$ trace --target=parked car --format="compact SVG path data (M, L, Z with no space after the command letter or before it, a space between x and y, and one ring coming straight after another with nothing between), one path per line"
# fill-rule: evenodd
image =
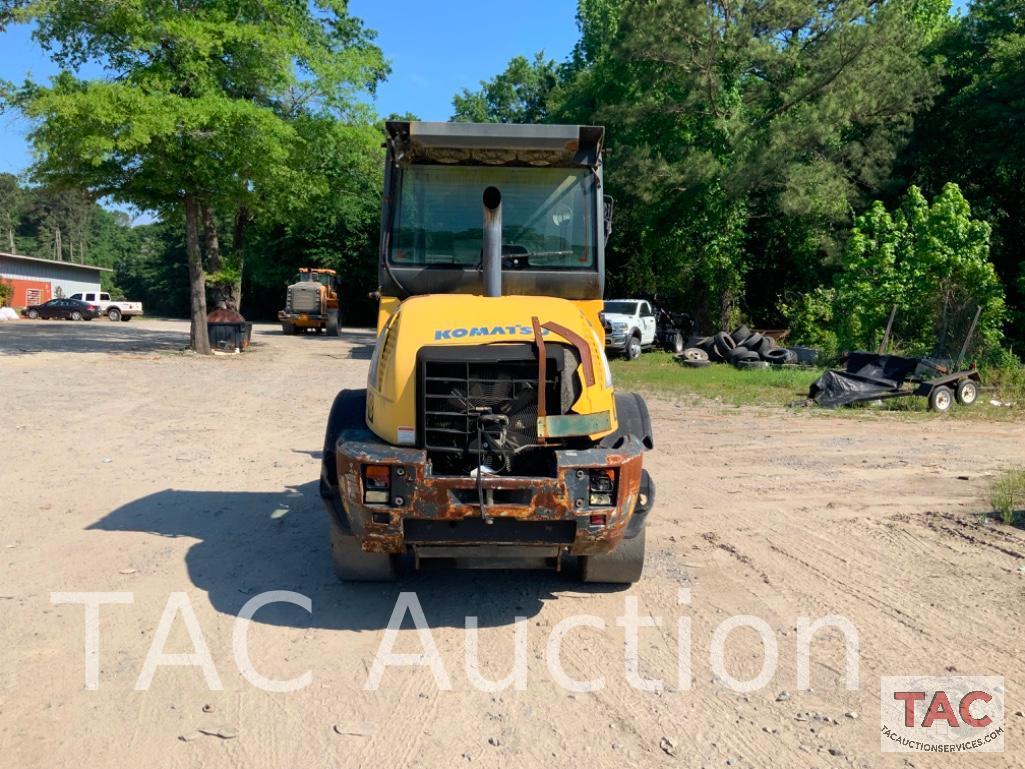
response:
M650 303L645 300L605 300L602 319L606 334L606 347L621 351L626 358L632 360L639 357L643 349L652 347L656 340L656 318Z
M57 298L41 304L26 307L21 314L31 319L41 318L48 319L91 320L101 315L99 305L72 298Z
M125 301L112 301L109 293L103 292L74 293L70 298L81 300L98 306L101 314L105 315L112 321L119 321L127 322L134 316L144 315L142 303Z

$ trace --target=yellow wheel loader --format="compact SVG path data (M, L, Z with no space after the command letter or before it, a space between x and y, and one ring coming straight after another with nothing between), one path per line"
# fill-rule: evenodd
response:
M647 409L638 394L614 392L600 317L604 285L604 245L610 230L611 202L602 195L602 127L587 126L390 122L386 124L387 146L379 263L380 303L376 342L365 390L342 390L333 403L327 425L319 490L328 514L335 571L342 580L392 579L399 557L410 553L415 566L439 558L464 568L560 567L574 556L584 581L631 583L641 578L645 525L654 501L654 485L642 464L654 441Z
M337 274L334 270L323 268L300 268L299 272L288 287L286 293L286 307L277 314L284 334L300 334L311 328L317 331L324 330L330 336L339 336L339 306Z

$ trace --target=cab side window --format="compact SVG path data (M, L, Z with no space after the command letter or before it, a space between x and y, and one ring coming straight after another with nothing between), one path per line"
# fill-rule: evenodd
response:
M82 300L83 296L81 293L75 293L69 298L73 299Z
M100 293L99 297L100 301L110 301L110 295L107 293Z

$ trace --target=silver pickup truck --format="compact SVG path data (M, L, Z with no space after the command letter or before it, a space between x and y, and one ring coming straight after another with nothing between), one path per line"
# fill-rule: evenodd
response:
M85 301L100 307L100 314L104 314L112 321L129 321L131 317L144 315L142 302L118 301L112 301L108 292L86 292L73 294L70 298Z

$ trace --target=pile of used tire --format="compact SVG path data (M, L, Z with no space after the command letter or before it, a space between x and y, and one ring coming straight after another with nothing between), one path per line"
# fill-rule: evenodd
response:
M795 351L778 346L773 338L750 330L747 326L742 325L731 333L723 332L697 340L679 356L684 364L693 367L703 367L713 362L733 364L739 368L766 368L772 365L780 366L798 363L798 356Z

